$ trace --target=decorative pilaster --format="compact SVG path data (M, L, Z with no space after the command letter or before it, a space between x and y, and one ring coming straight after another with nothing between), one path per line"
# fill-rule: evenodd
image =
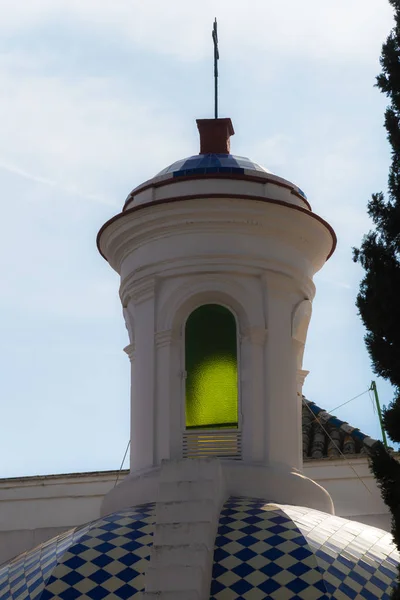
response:
M120 295L123 306L127 306L131 301L135 305L145 302L154 296L155 292L155 286L156 282L154 277L146 277L141 279L137 279L136 276L132 276L122 281L120 288Z
M265 303L267 315L268 341L266 346L264 367L265 377L265 427L264 431L266 448L266 463L286 468L301 468L302 461L301 444L301 416L297 399L297 387L296 374L297 370L296 355L292 337L292 317L293 309L299 301L299 293L297 283L294 279L282 274L268 271L264 276L265 290Z
M154 331L155 327L155 278L150 278L134 283L124 290L129 296L129 305L133 310L135 326L134 375L132 370L131 396L131 470L137 470L154 466L155 462L155 433L154 429L155 409L155 385L156 375Z
M172 357L173 345L176 341L174 337L172 329L155 332L155 359L156 363L155 402L155 463L160 464L162 460L172 458L177 458L178 454L172 449L179 443L180 437L180 419L174 416L174 406L180 399L179 397L175 398L171 389L171 379L173 370L172 363ZM172 441L176 439L175 443Z
M251 344L256 345L263 347L265 343L267 335L267 329L260 327L251 327L243 332L241 339L243 341L249 341Z
M160 331L155 334L155 341L157 348L159 348L170 345L173 339L173 333L171 329L168 330Z
M239 364L242 422L242 455L244 461L259 462L263 460L265 452L265 439L263 417L265 412L264 391L264 349L268 331L263 327L253 326L243 332L240 337L241 347Z

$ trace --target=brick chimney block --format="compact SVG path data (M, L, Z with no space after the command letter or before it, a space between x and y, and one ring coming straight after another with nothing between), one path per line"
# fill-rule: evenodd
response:
M200 154L216 153L217 154L230 154L230 138L234 133L232 122L230 118L222 118L220 119L198 119L196 120L200 136Z

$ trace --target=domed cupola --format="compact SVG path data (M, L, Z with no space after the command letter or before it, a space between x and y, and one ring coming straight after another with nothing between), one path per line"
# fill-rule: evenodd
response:
M248 158L234 155L230 153L230 138L235 132L230 118L221 119L198 119L197 124L200 135L200 153L177 161L161 171L153 178L136 187L129 195L124 206L125 211L140 204L174 197L175 193L189 186L179 186L190 180L192 188L194 180L198 182L195 186L198 191L209 190L215 193L219 190L227 190L232 187L232 182L236 183L237 193L244 189L242 182L246 181L246 185L253 181L254 185L246 191L257 196L286 201L307 209L311 209L305 194L298 186L283 178L275 175L271 172ZM218 190L215 186L215 180L219 181ZM213 182L211 187L204 182ZM171 186L167 191L166 186Z
M104 510L116 510L128 504L151 502L155 496L161 461L188 458L221 458L231 494L247 494L281 502L295 501L330 512L331 500L323 489L298 474L302 468L301 391L306 372L301 365L314 293L313 277L334 250L335 236L329 224L313 213L304 193L296 185L267 171L252 161L230 154L230 137L235 133L230 119L199 119L200 154L177 162L131 191L121 213L106 223L98 234L99 250L121 277L120 295L130 342L126 349L131 361L131 475L105 499ZM146 472L146 487L139 483L144 468Z
M302 413L303 355L314 292L313 277L334 250L335 236L329 224L313 213L300 188L249 161L230 154L229 137L234 133L230 119L198 120L201 142L200 155L175 163L131 192L122 212L102 226L98 236L99 250L121 277L120 295L130 343L125 349L131 361L131 473L102 499L102 518L68 532L0 567L0 600L103 599L218 600L271 598L276 600L345 598L388 599L394 584L399 557L387 532L333 516L333 503L326 490L302 474Z

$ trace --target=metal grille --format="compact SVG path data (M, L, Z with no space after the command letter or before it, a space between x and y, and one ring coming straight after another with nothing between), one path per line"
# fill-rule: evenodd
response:
M234 460L240 460L242 457L241 432L238 430L198 430L196 431L188 431L183 434L183 458L216 457L233 459Z

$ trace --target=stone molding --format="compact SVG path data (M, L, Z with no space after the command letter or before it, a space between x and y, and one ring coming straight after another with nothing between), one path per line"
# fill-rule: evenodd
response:
M126 354L128 355L130 361L132 362L134 361L135 351L135 345L136 344L132 343L128 345L123 349Z
M189 201L181 202L170 201L166 203L152 204L141 207L140 211L123 213L106 224L99 233L99 244L113 268L120 273L122 261L131 253L144 244L182 233L182 227L193 233L201 232L237 235L238 233L252 236L259 235L264 238L275 239L307 255L312 261L322 265L332 249L332 232L329 225L308 210L278 201L269 202L250 202L244 198L233 198L228 196L216 199L210 198L206 195Z
M295 280L303 295L312 299L315 295L315 286L312 280L293 269L283 261L269 259L264 257L243 254L231 255L216 253L211 256L194 256L177 257L164 262L159 260L156 264L146 265L141 271L140 280L146 278L156 278L162 280L178 277L202 275L206 269L209 276L221 274L225 277L230 275L247 277L252 276L259 277L265 285L265 280L269 273ZM134 273L126 277L122 282L120 289L124 289L140 278Z
M151 299L154 298L155 292L155 277L148 277L140 280L129 280L121 285L120 294L123 306L127 306L130 300L136 305Z
M221 272L209 274L195 274L184 278L182 282L170 292L160 308L158 322L160 330L173 330L174 334L178 336L182 324L192 311L200 305L208 303L220 303L227 306L237 317L239 329L247 329L264 325L264 318L262 305L259 299L255 305L245 277L242 281L234 277Z
M310 372L311 371L300 369L298 369L297 372L298 393L298 395L301 395L302 389L306 378Z
M155 337L155 341L157 348L167 346L174 342L178 341L178 339L174 334L174 333L171 328L170 330L165 330L156 332Z

